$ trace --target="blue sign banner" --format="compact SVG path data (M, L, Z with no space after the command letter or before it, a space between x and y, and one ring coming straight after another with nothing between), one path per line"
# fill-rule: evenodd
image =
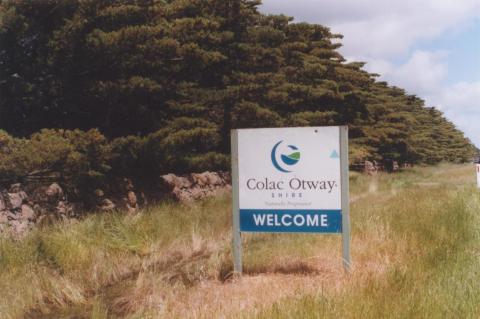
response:
M320 210L272 209L240 209L240 231L245 232L283 232L306 233L342 233L342 215L341 210Z

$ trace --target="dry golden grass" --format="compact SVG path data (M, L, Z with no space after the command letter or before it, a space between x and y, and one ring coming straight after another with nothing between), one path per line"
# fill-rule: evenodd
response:
M480 198L473 186L474 176L470 166L443 165L439 167L419 168L398 174L381 174L371 177L352 174L352 251L353 267L350 275L344 272L341 263L341 237L337 235L287 234L247 234L243 236L245 274L240 278L232 278L230 203L228 198L209 200L190 207L168 204L154 208L137 217L116 214L91 216L77 223L52 226L35 232L21 242L0 240L0 318L231 318L258 317L264 318L383 317L387 314L398 313L398 317L438 317L438 312L428 312L430 306L449 315L456 313L473 318L479 314L480 285L462 282L478 275L479 258L478 249L472 242L478 238L479 222L471 215L480 209ZM405 312L411 304L415 305L411 313ZM460 297L465 301L460 305L456 302Z

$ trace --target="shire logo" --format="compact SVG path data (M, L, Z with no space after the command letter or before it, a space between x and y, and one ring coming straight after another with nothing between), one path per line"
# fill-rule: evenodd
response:
M277 150L279 146L283 141L283 139L274 145L271 152L271 158L273 166L278 170L282 172L287 173L292 172L286 168L288 168L288 166L292 166L296 164L300 159L300 153L297 147L293 145L286 146L292 151L289 155L281 154L278 160Z

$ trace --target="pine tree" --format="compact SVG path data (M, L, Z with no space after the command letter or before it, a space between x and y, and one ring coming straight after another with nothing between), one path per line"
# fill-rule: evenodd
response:
M294 23L292 18L282 15L263 15L258 10L259 0L152 0L146 1L72 0L24 1L3 1L0 6L0 128L18 136L26 136L43 128L88 129L97 128L109 138L122 137L115 142L116 158L130 146L154 160L141 162L157 172L228 168L229 132L232 128L330 125L350 125L351 162L369 160L427 163L469 160L475 150L469 140L435 108L425 108L424 101L376 79L377 75L366 72L362 62L347 62L338 51L341 35L331 33L327 26L304 23ZM138 155L117 161L114 167L121 167L142 156Z

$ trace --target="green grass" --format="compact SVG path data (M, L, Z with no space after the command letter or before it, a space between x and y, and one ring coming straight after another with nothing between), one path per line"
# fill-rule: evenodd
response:
M476 318L480 316L480 258L479 231L480 193L474 186L474 172L471 166L442 165L435 167L416 168L401 173L367 176L351 173L351 191L352 249L353 271L346 276L341 269L341 240L338 235L284 234L244 234L243 241L245 277L231 281L231 207L229 198L217 198L186 206L170 203L151 208L135 218L121 213L91 215L80 221L60 223L36 230L21 241L0 238L0 318L181 318L185 317L322 318Z
M365 270L356 268L351 275L351 281L343 287L339 293L322 292L280 300L272 306L262 310L255 318L478 318L480 314L480 242L480 192L470 183L460 187L462 179L469 181L473 172L444 166L436 169L429 168L404 174L395 181L395 175L381 178L386 189L402 184L407 185L401 193L387 199L373 198L354 204L352 209L353 235L358 241L366 241L375 237L374 233L379 230L384 233L383 240L377 243L375 249L367 249L365 254L356 252L354 247L353 260L361 261L372 258L373 254L390 257L383 275L369 275L363 280L357 280ZM415 187L415 179L417 183L431 181L429 187Z
M76 304L92 308L92 313L99 313L98 300L90 305L88 301L106 286L131 275L140 272L147 258L163 253L163 249L169 247L174 243L178 246L190 246L196 238L211 237L226 230L230 224L229 216L230 211L228 198L223 198L204 202L193 207L167 204L152 208L137 217L130 217L123 214L114 214L92 215L79 222L69 223L61 223L35 231L22 241L14 241L7 239L0 239L0 318L20 318L25 311L33 310L34 316L60 310Z

